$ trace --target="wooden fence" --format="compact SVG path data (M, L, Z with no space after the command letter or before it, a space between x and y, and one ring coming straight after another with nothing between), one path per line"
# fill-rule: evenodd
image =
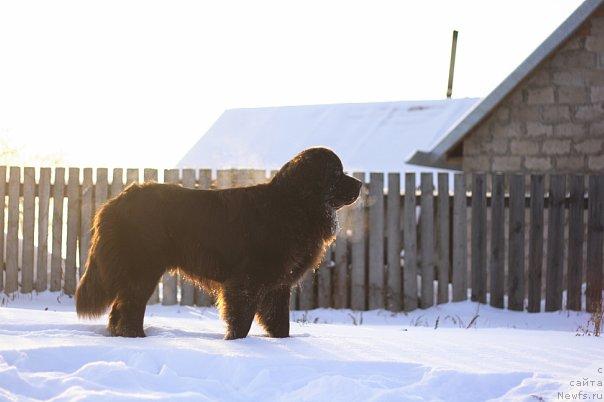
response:
M426 308L435 304L470 299L496 307L536 312L541 310L543 299L545 311L595 309L602 299L604 223L604 176L552 175L455 174L453 179L446 173L403 174L353 173L366 184L358 202L337 212L341 228L319 270L309 273L292 293L291 306L297 310L321 307L350 308L360 310L386 308L395 311ZM0 289L5 292L60 291L72 296L83 270L90 239L89 230L94 213L103 202L120 192L129 183L143 181L163 181L201 189L233 187L268 181L270 175L262 170L218 170L215 178L209 169L191 170L113 169L110 181L108 169L0 167L0 228L0 259L3 268L0 277ZM207 295L175 276L166 274L149 303L208 306L212 302Z

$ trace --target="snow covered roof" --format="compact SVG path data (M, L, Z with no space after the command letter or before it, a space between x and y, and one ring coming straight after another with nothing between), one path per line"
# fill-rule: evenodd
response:
M418 149L429 149L444 133L469 112L480 99L474 98L459 99L342 104L255 108L226 110L208 131L178 163L178 167L203 167L216 169L231 168L248 168L277 169L301 150L314 146L328 146L342 158L346 171L417 171L426 169L404 163Z
M460 167L446 161L446 154L458 144L474 128L499 105L502 100L508 95L538 66L576 31L591 15L595 11L604 4L604 0L586 0L530 55L502 82L485 98L461 121L442 136L434 147L423 148L414 154L407 162L425 166L435 166L455 168Z

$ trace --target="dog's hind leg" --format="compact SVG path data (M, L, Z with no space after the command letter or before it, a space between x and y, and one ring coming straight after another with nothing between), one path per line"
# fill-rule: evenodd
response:
M241 338L245 338L249 332L255 314L257 301L257 290L243 283L229 283L224 285L221 290L218 304L220 308L222 317L227 325L227 332L224 339L229 340Z
M267 291L261 297L259 301L256 316L259 323L266 331L270 337L281 338L289 336L289 331L290 327L289 316L290 286L281 286Z
M108 329L112 336L135 337L144 337L145 335L143 328L143 324L147 301L153 292L159 278L156 280L145 279L139 278L138 283L132 281L129 286L121 289L113 304L109 317L109 322Z

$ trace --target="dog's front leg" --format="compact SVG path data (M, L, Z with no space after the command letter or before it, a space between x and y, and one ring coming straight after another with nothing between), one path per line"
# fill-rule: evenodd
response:
M249 332L254 316L256 309L258 291L240 283L235 284L229 283L224 286L220 293L220 297L219 304L222 317L226 323L227 327L227 331L224 339L229 340L245 338Z
M283 338L289 336L289 314L290 290L290 286L281 286L269 290L262 295L258 304L257 315L257 319L266 331L270 337Z

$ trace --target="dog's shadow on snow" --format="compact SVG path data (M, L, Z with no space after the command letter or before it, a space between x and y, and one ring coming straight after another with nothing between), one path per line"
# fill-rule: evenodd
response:
M89 336L112 337L105 324L88 324L84 323L70 324L40 324L30 323L20 325L4 324L0 326L0 334L9 335L25 335L30 336L34 335L55 336ZM146 338L191 338L217 340L222 340L225 333L193 331L170 327L155 326L151 325L144 328ZM276 338L271 338L264 334L250 334L247 338L260 339L278 339ZM311 335L303 332L299 334L291 334L289 338L283 338L286 339L308 337Z
M223 339L224 335L225 334L213 332L207 332L191 331L175 328L170 328L154 326L148 326L143 329L148 337L167 338L193 338L216 339Z
M168 338L191 338L214 339L222 340L224 337L224 333L208 332L191 331L174 328L170 328L154 326L149 326L144 328L147 337ZM271 338L265 334L249 334L247 338L274 339L280 339L278 338ZM311 335L307 333L302 333L298 334L291 334L289 338L309 337ZM288 339L287 337L282 339Z

